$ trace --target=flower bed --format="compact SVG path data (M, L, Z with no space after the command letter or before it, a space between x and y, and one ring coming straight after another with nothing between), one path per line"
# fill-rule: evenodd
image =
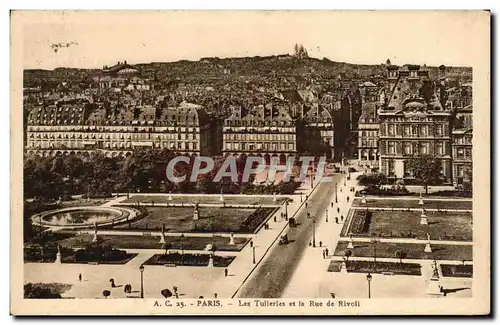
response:
M351 233L355 235L360 234L366 234L368 231L370 225L372 212L367 210L360 209L356 209L352 217L352 221L348 233Z
M243 221L240 227L240 231L244 233L251 233L255 231L259 226L270 214L274 213L277 209L267 208L259 208L255 211Z
M421 276L421 265L416 263L406 263L384 262L363 261L359 261L349 261L346 265L348 272L359 273L385 273L387 272L395 274L404 275L414 275Z
M457 265L445 264L441 264L440 266L443 277L461 277L472 278L473 276L473 266L471 265Z
M194 266L207 267L209 260L209 254L190 254L170 253L168 254L155 254L143 264L148 265L162 265L189 266ZM235 256L222 256L214 255L213 260L214 267L225 267L229 266L231 262L235 259Z

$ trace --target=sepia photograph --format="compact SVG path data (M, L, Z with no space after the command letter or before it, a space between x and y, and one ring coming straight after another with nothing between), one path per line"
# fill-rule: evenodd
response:
M17 11L13 10L11 18L11 315L92 315L186 315L209 314L232 315L485 315L490 313L490 11Z

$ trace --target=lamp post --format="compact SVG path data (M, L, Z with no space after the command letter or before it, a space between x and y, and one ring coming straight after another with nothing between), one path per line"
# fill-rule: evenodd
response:
M253 264L256 264L255 251L255 246L252 247L253 257Z
M325 210L326 218L326 222L328 222L328 209Z
M141 276L141 281L140 298L143 299L144 299L144 280L143 275L144 269L144 265L141 264L139 268Z
M287 209L288 205L288 200L290 199L286 198L285 203L285 215L287 219L288 217L288 213Z
M371 273L368 273L366 277L368 284L368 298L371 298L371 283L372 277Z
M335 203L338 203L338 191L337 193L338 189L338 184L336 184L335 187Z
M316 241L315 234L315 225L316 221L315 220L315 216L313 216L313 247L316 247L316 243L315 239Z

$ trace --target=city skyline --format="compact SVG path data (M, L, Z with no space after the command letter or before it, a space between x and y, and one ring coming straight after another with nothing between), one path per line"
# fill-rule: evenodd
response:
M395 15L385 12L351 12L348 17L342 12L251 12L217 12L218 18L216 22L210 17L216 12L150 12L146 15L135 15L132 20L126 12L52 12L38 13L24 29L23 60L25 69L52 69L60 67L96 69L125 60L131 64L188 60L195 61L205 57L218 57L222 58L264 56L292 53L295 42L303 44L311 57L321 59L325 57L332 61L356 64L382 64L389 58L393 64L426 64L432 66L471 66L477 54L467 49L474 48L476 40L474 36L480 25L471 20L447 19L447 24L440 23L449 15L459 15L461 12L408 12ZM43 23L45 18L61 15L61 23ZM459 29L461 37L456 37Z

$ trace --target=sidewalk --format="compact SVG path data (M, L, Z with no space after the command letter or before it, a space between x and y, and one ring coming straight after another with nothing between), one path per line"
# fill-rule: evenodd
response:
M278 218L276 223L272 221L272 216L269 222L270 230L261 229L253 238L254 248L247 245L239 252L238 256L231 264L228 268L229 277L222 277L212 283L212 292L216 292L219 298L229 298L233 297L263 260L267 253L275 243L279 236L288 227L288 223L285 219ZM300 194L295 194L291 196L295 199L288 206L288 214L289 218L294 216L302 207L305 202L305 196L311 194L315 187L311 189L310 180L306 179L296 191L303 194L303 203L300 199ZM285 211L284 205L274 213L279 216L281 212ZM253 251L255 248L255 265L253 262ZM315 180L314 186L318 185L319 181Z

